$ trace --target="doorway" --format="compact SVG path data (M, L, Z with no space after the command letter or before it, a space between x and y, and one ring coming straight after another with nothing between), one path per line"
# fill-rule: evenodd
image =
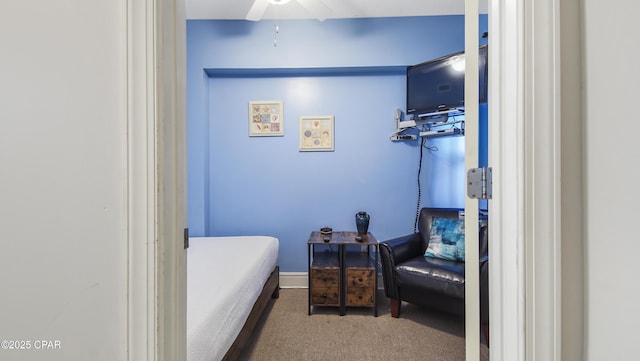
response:
M525 275L528 271L523 268L526 203L531 201L524 198L522 187L524 183L522 168L532 161L526 159L522 145L526 136L533 137L527 131L523 133L524 116L522 111L524 97L522 80L524 76L522 65L524 61L522 39L524 32L523 26L525 15L521 9L524 2L520 1L517 6L511 6L504 1L492 3L490 24L490 28L495 29L492 34L491 62L498 70L494 71L490 81L490 93L495 94L490 100L491 114L489 124L491 137L489 155L491 165L499 171L494 176L495 192L500 195L500 199L495 199L490 204L493 258L491 283L492 320L493 359L505 359L514 360L523 359L525 352ZM547 17L543 19L539 17L533 22L536 27L545 28L548 19L554 19L551 9L553 5L545 4L535 5L546 11ZM557 303L553 295L546 303L550 305L552 311ZM551 269L559 264L541 263L539 267ZM548 162L539 167L552 167ZM533 19L533 14L527 14L529 20ZM553 130L547 130L547 134L553 135ZM554 205L544 206L552 209ZM552 43L553 38L547 40ZM531 294L527 299L535 295Z

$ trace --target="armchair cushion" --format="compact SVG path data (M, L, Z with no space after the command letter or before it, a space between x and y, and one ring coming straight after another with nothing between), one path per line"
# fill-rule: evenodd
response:
M428 246L425 252L425 256L461 262L465 261L465 248L464 242L465 236L464 219L458 219L434 217L432 222Z
M412 288L417 291L424 294L443 294L451 297L463 299L465 290L465 264L461 262L423 256L411 259L400 264L395 267L396 285L400 288Z

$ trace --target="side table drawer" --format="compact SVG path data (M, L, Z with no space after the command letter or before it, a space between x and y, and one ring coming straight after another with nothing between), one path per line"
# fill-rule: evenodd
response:
M340 269L319 269L311 268L311 278L312 288L333 288L338 289L340 282L339 283Z
M311 304L315 305L336 306L340 306L340 270L332 268L311 268Z
M346 271L347 282L346 280L346 306L375 306L375 278L374 269L362 268L348 268Z
M348 288L346 295L346 306L371 306L375 305L374 300L374 289L370 287L366 288Z
M366 268L347 268L347 294L346 300L347 306L371 306L375 305L375 285L374 270Z
M347 272L347 287L373 287L375 282L374 277L374 269L358 269L348 268L346 274Z
M311 304L316 305L337 306L340 304L338 288L319 288L313 287L311 294Z

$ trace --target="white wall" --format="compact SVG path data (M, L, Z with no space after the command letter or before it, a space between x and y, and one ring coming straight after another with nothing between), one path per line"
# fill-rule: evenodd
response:
M631 0L615 0L606 2L583 1L583 22L584 96L583 100L585 181L584 185L585 255L585 361L637 359L640 352L637 327L640 322L640 314L637 307L640 296L640 268L637 261L640 250L640 238L638 231L640 197L637 188L640 172L638 165L638 138L640 123L636 107L640 90L640 72L637 67L640 56L640 42L635 27L640 4Z
M31 350L0 350L0 360L122 360L126 358L127 337L126 160L126 1L40 1L4 0L0 4L0 132L0 248L0 339L30 341ZM38 340L59 341L59 349L36 350Z

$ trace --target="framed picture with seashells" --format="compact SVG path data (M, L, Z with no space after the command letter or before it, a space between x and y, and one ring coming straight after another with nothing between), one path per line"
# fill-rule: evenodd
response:
M334 151L334 115L322 115L320 116L301 116L299 122L299 151Z
M249 136L284 136L283 100L272 100L270 101L249 101Z

